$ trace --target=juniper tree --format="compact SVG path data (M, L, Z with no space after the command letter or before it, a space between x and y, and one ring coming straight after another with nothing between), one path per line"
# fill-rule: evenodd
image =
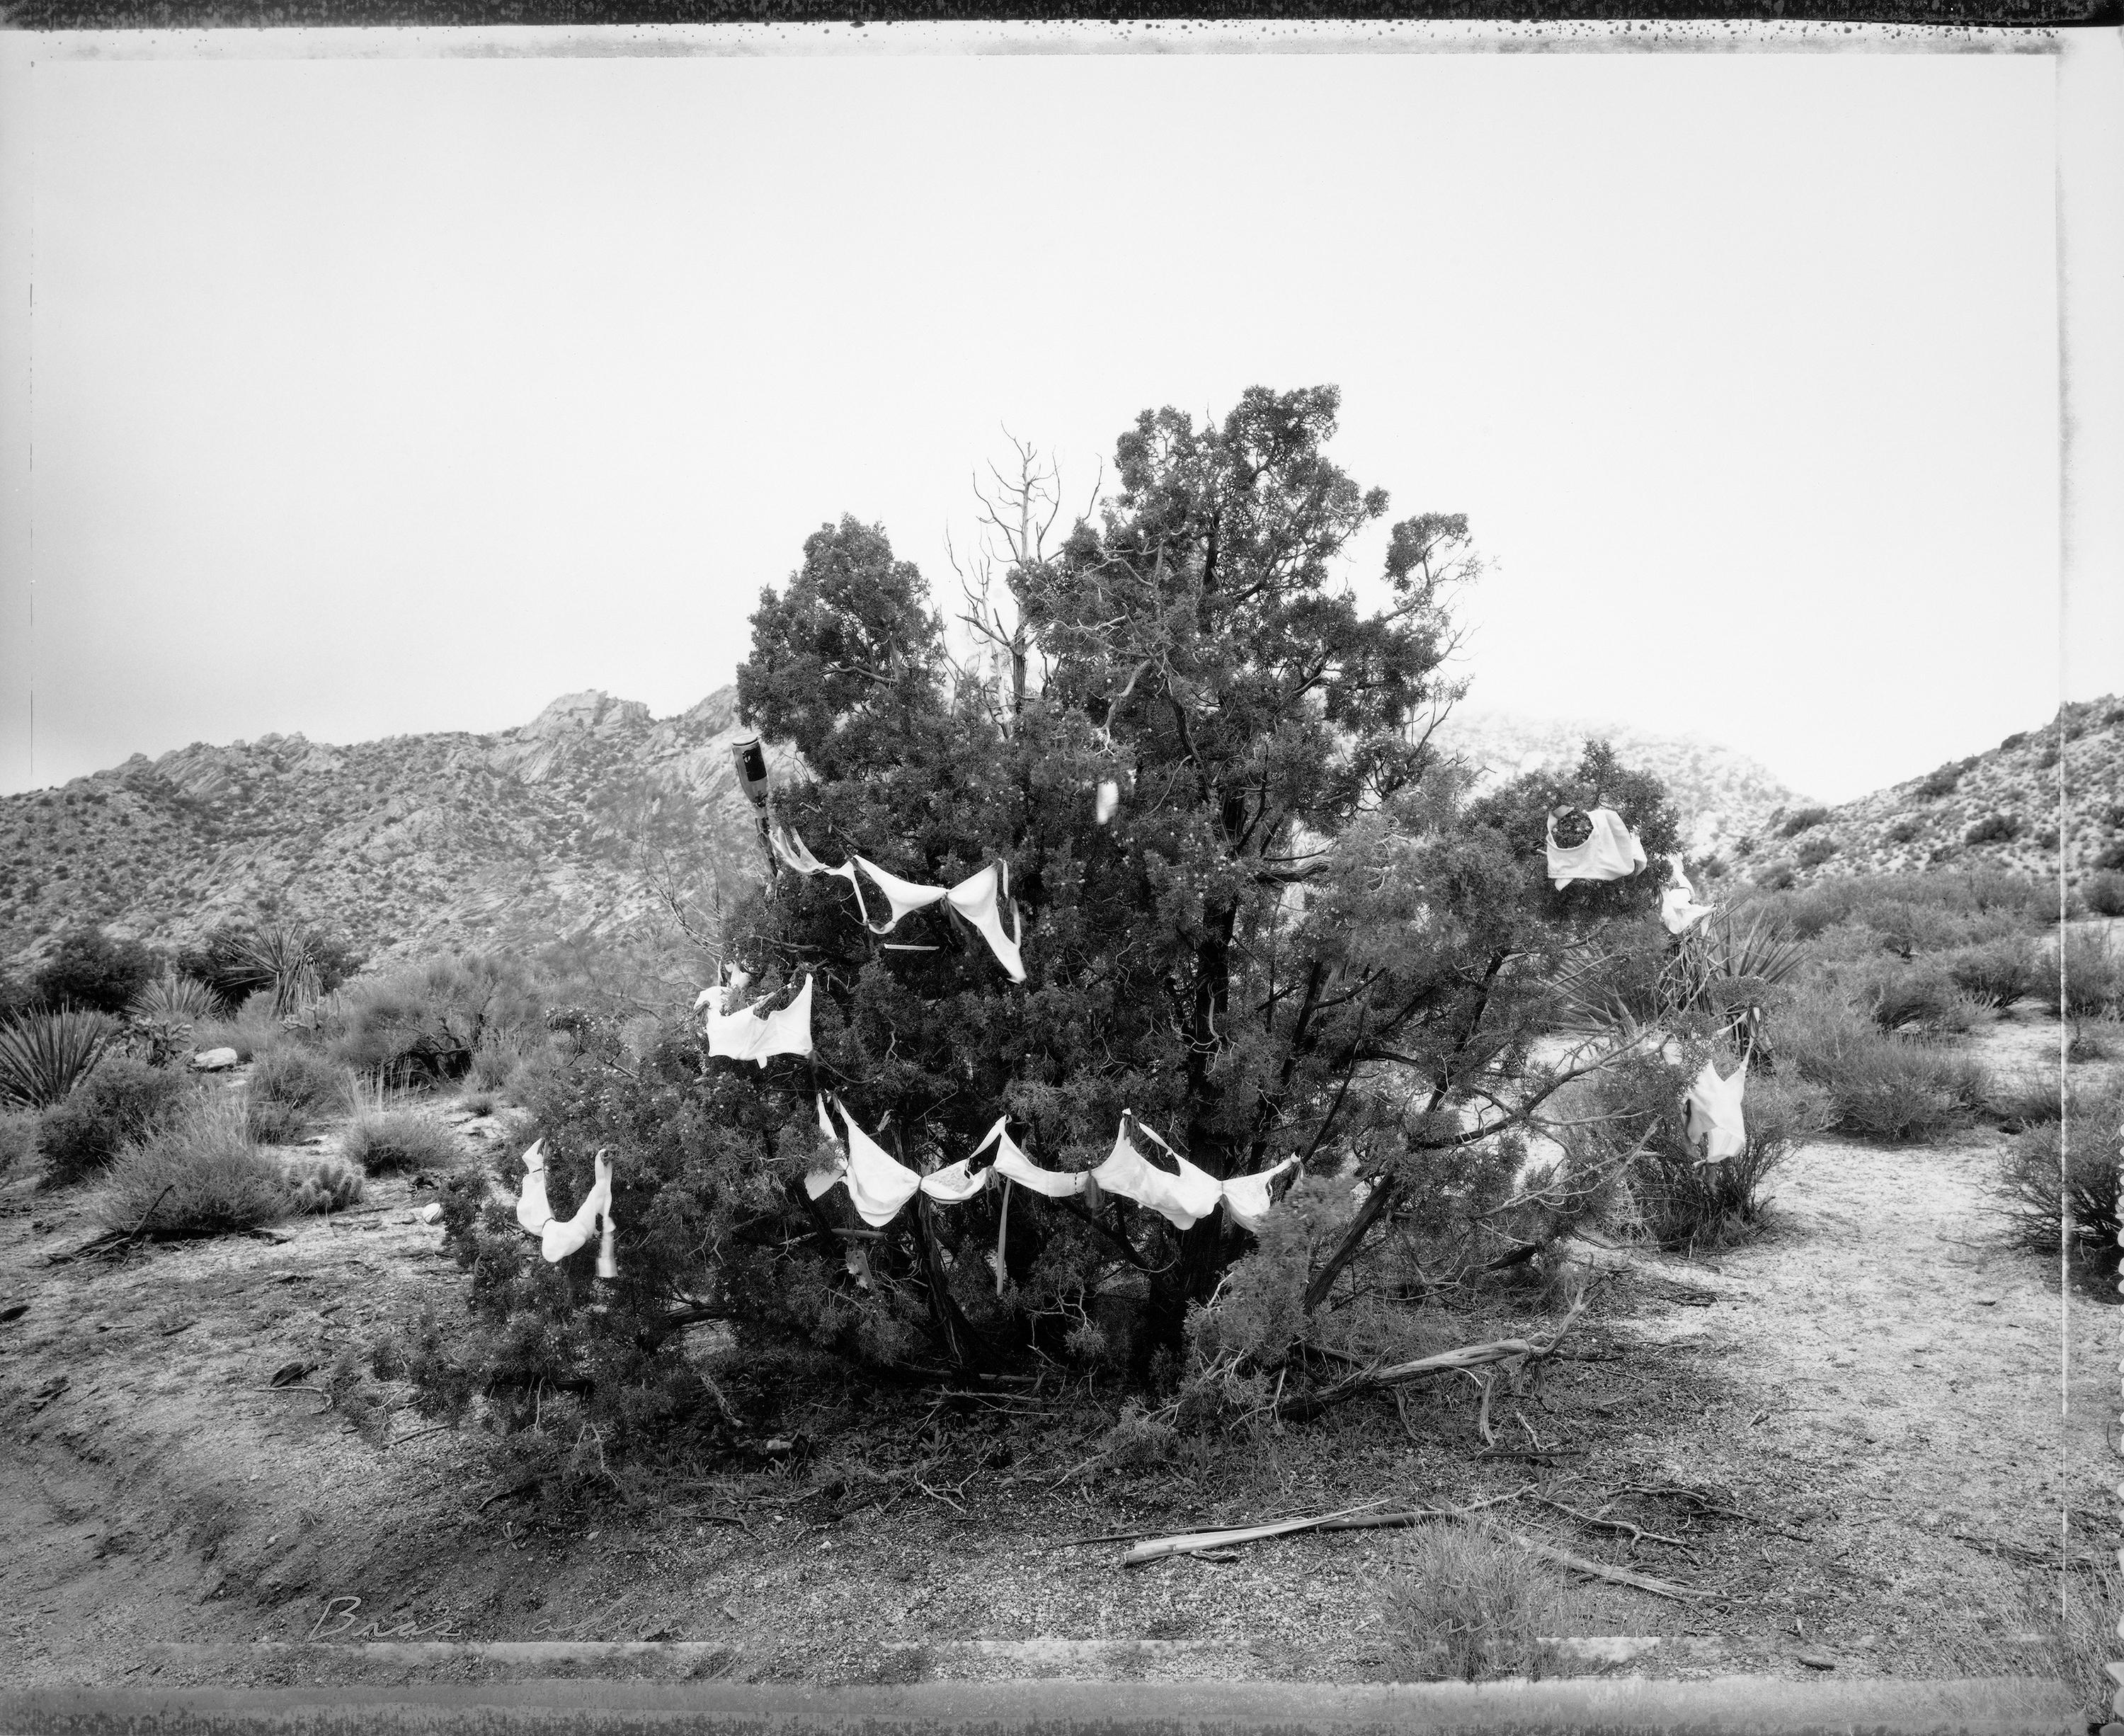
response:
M460 1189L449 1222L486 1319L478 1377L430 1376L434 1404L460 1407L475 1384L508 1398L592 1363L645 1405L674 1328L712 1313L749 1332L794 1332L880 1363L994 1362L1037 1347L1099 1354L1094 1297L1117 1268L1148 1287L1133 1369L1172 1366L1187 1321L1256 1240L1218 1212L1182 1231L1126 1199L1047 1200L995 1188L954 1207L917 1198L881 1236L864 1234L838 1189L813 1201L799 1180L821 1157L814 1102L829 1091L906 1164L924 1170L968 1154L1000 1113L1039 1164L1078 1170L1105 1157L1125 1109L1216 1177L1255 1173L1286 1158L1373 1179L1365 1209L1307 1254L1310 1310L1399 1202L1498 1194L1509 1178L1509 1136L1561 1076L1532 1062L1548 968L1582 918L1540 881L1541 836L1520 787L1484 806L1431 738L1452 698L1450 593L1478 571L1464 517L1425 513L1387 528L1379 608L1361 608L1348 581L1351 546L1389 508L1328 459L1338 394L1325 387L1281 395L1257 388L1213 426L1170 409L1143 414L1117 444L1115 491L1051 552L1021 540L1008 567L1013 666L1001 683L966 676L919 572L894 557L883 530L846 520L813 534L788 584L763 594L738 686L744 717L800 753L808 774L775 792L776 816L829 863L858 854L909 881L947 886L1001 860L1022 919L1022 985L942 905L873 934L845 882L787 873L727 916L726 956L770 996L812 980L815 1055L754 1066L710 1060L693 1033L631 1046L585 1025L585 1056L543 1103L560 1211L598 1143L616 1147L622 1275L594 1316L585 1276L536 1266L500 1213ZM1653 851L1673 847L1672 817L1654 785L1610 793ZM1645 876L1598 892L1604 915L1642 915L1657 889ZM1124 797L1102 823L1096 792L1111 782Z

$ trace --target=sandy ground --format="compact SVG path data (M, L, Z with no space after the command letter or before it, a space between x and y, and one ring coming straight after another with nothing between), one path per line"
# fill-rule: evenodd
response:
M190 1661L156 1642L303 1640L337 1597L402 1637L707 1640L710 1650L623 1666L764 1681L850 1682L1049 1673L1365 1680L1385 1671L1378 1593L1406 1544L1392 1531L1299 1536L1128 1570L1121 1544L1057 1546L1107 1531L1172 1531L1360 1502L1459 1500L1523 1488L1582 1511L1601 1506L1679 1541L1634 1550L1525 1498L1497 1511L1521 1533L1718 1594L1710 1604L1679 1604L1607 1584L1570 1592L1566 1632L1670 1636L1628 1668L1673 1675L1819 1671L1949 1677L2049 1672L2061 1588L2093 1581L2057 1565L2062 1543L2084 1562L2111 1540L2103 1491L2117 1314L2092 1296L2060 1294L2054 1268L2006 1243L1989 1191L2004 1136L1985 1131L1905 1150L1823 1140L1776 1175L1776 1225L1758 1242L1705 1262L1643 1258L1606 1290L1534 1399L1501 1411L1501 1440L1557 1451L1553 1461L1479 1459L1473 1391L1441 1385L1397 1413L1384 1400L1144 1470L1055 1482L1089 1452L1111 1413L1088 1404L821 1391L791 1400L770 1425L829 1444L808 1465L750 1454L632 1510L614 1496L501 1498L481 1437L402 1429L387 1452L361 1443L314 1391L265 1390L283 1363L316 1360L425 1306L453 1309L462 1282L404 1180L378 1183L358 1213L290 1224L285 1235L158 1248L120 1263L47 1263L92 1234L78 1203L12 1183L0 1208L0 1298L28 1306L0 1329L0 1420L12 1473L1 1481L0 1685L401 1679L409 1667L344 1654ZM2055 1028L2022 1014L1980 1033L1979 1052L2009 1070L2055 1055ZM927 1414L922 1476L866 1471L866 1445ZM1628 1484L1714 1486L1746 1520L1689 1515L1685 1503ZM1031 1640L1157 1640L1147 1649L1027 1648ZM496 1149L506 1130L468 1122L467 1154ZM1471 1339L1515 1324L1496 1310L1464 1323ZM460 1660L422 1673L465 1677L498 1668Z

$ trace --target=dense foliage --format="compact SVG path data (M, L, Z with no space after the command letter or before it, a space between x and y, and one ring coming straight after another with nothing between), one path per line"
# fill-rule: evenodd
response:
M1558 799L1617 807L1656 856L1678 843L1664 793L1595 748L1572 778L1527 778L1478 801L1428 744L1452 642L1448 593L1475 572L1464 519L1424 514L1387 531L1379 609L1360 608L1344 571L1351 545L1388 507L1328 459L1337 397L1329 389L1248 394L1220 425L1147 412L1118 443L1116 492L1051 551L1029 534L1013 539L1003 602L981 598L986 673L959 667L920 576L876 529L846 520L814 533L787 586L764 594L739 686L745 716L800 751L811 776L775 793L776 813L828 863L858 854L907 880L949 886L1001 859L1022 917L1026 982L1013 984L981 939L941 905L906 919L881 943L841 880L790 873L726 917L726 955L769 995L813 981L815 1056L755 1066L712 1061L693 1029L580 1023L579 1060L555 1076L539 1103L557 1213L581 1197L595 1147L614 1150L621 1277L594 1290L586 1261L547 1268L482 1179L454 1186L446 1219L482 1326L473 1343L405 1355L430 1408L453 1414L484 1390L506 1422L540 1391L569 1387L616 1429L679 1402L699 1383L670 1352L679 1328L710 1315L734 1322L740 1343L802 1340L879 1365L989 1365L1036 1350L1167 1378L1234 1266L1276 1254L1299 1299L1276 1329L1302 1330L1355 1257L1394 1226L1483 1237L1525 1150L1515 1127L1562 1076L1531 1059L1558 962L1603 920L1642 917L1657 899L1658 876L1556 892L1544 876L1543 826ZM1073 1170L1097 1164L1129 1110L1215 1177L1253 1174L1286 1157L1373 1182L1359 1207L1346 1180L1305 1235L1256 1238L1217 1212L1182 1231L1125 1199L1055 1202L994 1189L956 1207L915 1202L881 1235L862 1229L839 1189L812 1202L797 1183L823 1155L814 1099L829 1091L903 1163L924 1171L968 1155L1000 1113L1041 1165ZM1097 791L1111 781L1122 799L1102 824Z

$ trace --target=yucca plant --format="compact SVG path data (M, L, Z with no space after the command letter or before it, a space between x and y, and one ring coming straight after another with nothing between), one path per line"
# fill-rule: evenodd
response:
M195 977L171 973L147 984L133 996L127 1010L133 1018L162 1023L190 1025L201 1020L221 1017L224 1009L214 990Z
M1727 1018L1760 1006L1764 991L1791 978L1806 957L1806 943L1787 933L1765 912L1760 910L1741 922L1731 910L1722 910L1686 932L1660 977L1660 1001L1667 1010L1708 1013Z
M273 1016L281 1019L293 1015L318 998L321 990L321 946L317 937L308 929L291 924L273 922L242 938L238 950L242 961L266 977L273 994Z
M24 1014L0 1023L0 1101L39 1109L64 1099L94 1067L120 1031L119 1026L103 1013L72 1008Z

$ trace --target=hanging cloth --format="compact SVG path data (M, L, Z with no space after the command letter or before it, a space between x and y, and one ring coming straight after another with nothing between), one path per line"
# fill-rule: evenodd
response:
M845 879L855 894L861 918L867 926L869 920L856 865L853 859L835 868L820 862L792 829L778 821L769 826L768 840L770 849L777 859L793 871L804 875L824 875Z
M1685 886L1669 887L1661 894L1661 914L1662 923L1671 934L1680 936L1711 913L1711 907L1695 903L1692 889Z
M1592 830L1585 842L1566 849L1557 842L1553 817L1549 821L1547 831L1547 868L1558 892L1575 880L1607 882L1628 877L1647 865L1647 859L1639 839L1613 810L1596 807L1586 814Z
M813 1051L811 1019L813 979L808 974L800 990L787 1007L765 1014L753 1009L734 1012L708 1011L705 1018L712 1056L739 1060L754 1060L764 1069L768 1056L778 1054L809 1055ZM736 990L726 991L726 1000Z
M804 1185L808 1197L816 1201L840 1180L847 1165L842 1142L829 1118L822 1095L815 1098L818 1125L830 1149L827 1162L806 1174Z
M547 1263L557 1263L585 1246L597 1230L601 1220L609 1216L611 1200L611 1164L605 1150L600 1148L594 1158L594 1183L572 1219L564 1221L551 1218L541 1229L542 1254Z
M1063 1173L1047 1170L1036 1165L1006 1131L1007 1117L1001 1117L970 1155L976 1158L993 1143L999 1152L992 1169L996 1175L1052 1199L1070 1197L1082 1194L1088 1178L1085 1172Z
M961 1203L973 1197L987 1186L991 1170L972 1171L970 1159L964 1159L920 1177L920 1191L925 1195L942 1203Z
M1130 1132L1142 1126L1125 1110L1111 1153L1090 1175L1101 1189L1118 1193L1158 1212L1177 1228L1184 1230L1215 1209L1223 1194L1220 1183L1181 1155L1149 1128L1140 1130L1175 1159L1179 1174L1171 1175L1149 1164L1130 1141Z
M888 934L904 917L948 896L947 889L914 883L885 872L867 859L855 855L850 860L870 877L884 892L890 908L890 917L882 924L866 920L866 926L875 934Z
M520 1226L529 1234L538 1235L552 1218L547 1193L543 1138L522 1155L526 1170L515 1213Z
M1008 899L1007 865L994 863L950 889L947 896L952 908L982 935L1012 981L1022 983L1027 978L1020 952L1022 930L1014 902ZM1000 906L1007 901L1011 903L1013 933L1006 936L1001 922Z
M837 1097L834 1106L846 1127L846 1165L841 1175L859 1216L872 1228L885 1228L920 1188L921 1177L877 1146L852 1118Z
M1703 1154L1698 1160L1699 1165L1742 1155L1747 1147L1742 1103L1747 1066L1745 1058L1732 1076L1722 1080L1713 1062L1708 1061L1686 1094L1685 1104L1685 1136L1693 1149L1702 1144Z
M1233 1220L1250 1231L1257 1230L1271 1209L1271 1184L1286 1170L1295 1167L1300 1160L1294 1155L1264 1171L1246 1176L1225 1179L1221 1184L1222 1201Z

